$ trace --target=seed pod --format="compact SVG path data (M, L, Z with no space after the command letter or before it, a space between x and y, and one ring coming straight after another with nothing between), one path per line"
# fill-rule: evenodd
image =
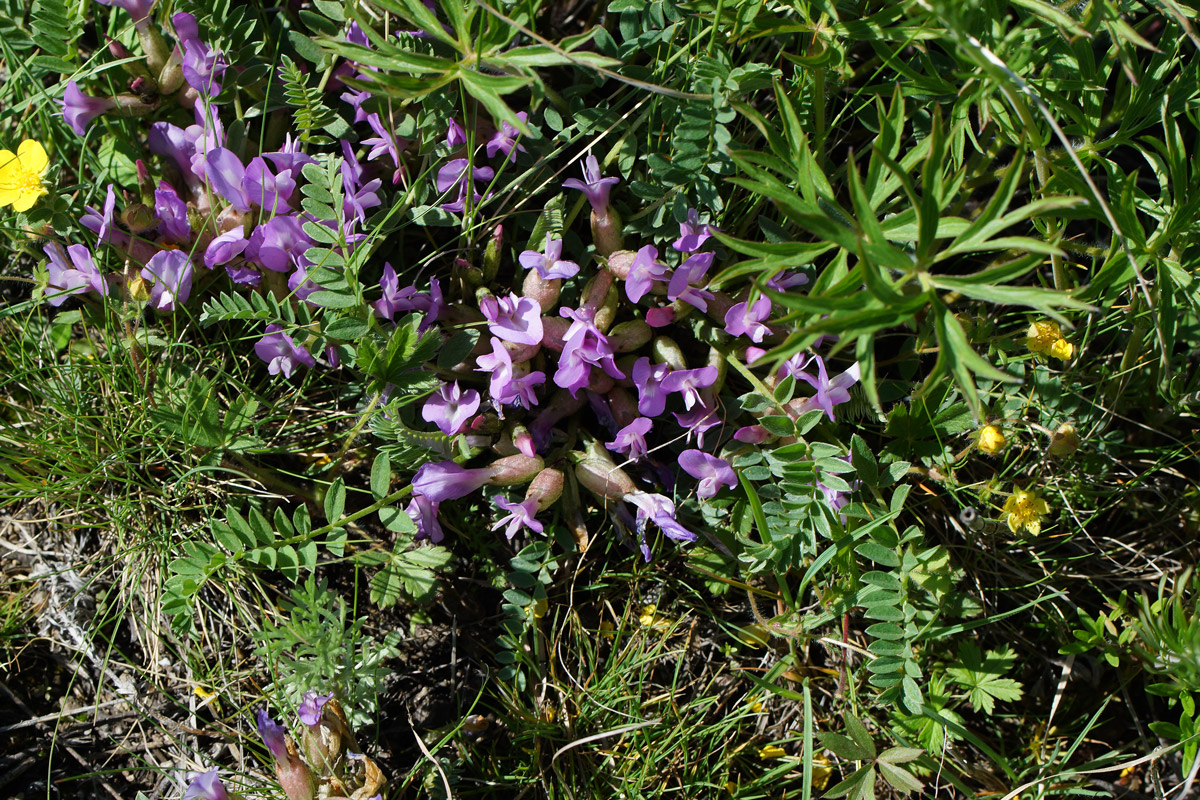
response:
M528 482L544 468L544 461L539 456L531 458L522 454L505 457L497 460L486 468L487 474L485 485L494 486L506 486L517 485Z

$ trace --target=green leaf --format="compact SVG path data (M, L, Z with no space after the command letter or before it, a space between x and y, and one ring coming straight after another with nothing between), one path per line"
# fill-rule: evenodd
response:
M952 681L968 690L968 697L974 709L990 715L994 710L995 700L1010 702L1020 699L1023 694L1023 687L1018 681L1001 676L1015 665L1016 656L1010 650L988 651L986 658L973 642L966 642L959 646L958 662L946 668L946 674Z
M342 518L345 506L346 492L344 482L339 476L328 488L324 500L324 509L327 522L332 523L336 522Z
M851 796L852 800L874 800L874 790L875 774L873 765L868 764L858 769L847 778L834 786L823 796L827 798L836 798L846 796Z
M381 522L388 530L400 533L415 534L417 530L416 525L404 509L397 506L385 506L379 510L378 514Z
M390 457L387 451L381 451L374 460L371 471L370 480L371 491L376 500L381 499L389 494L391 481L391 472Z
M278 569L282 572L287 579L294 583L296 582L299 576L299 569L300 563L298 554L292 545L287 545L278 549L277 556Z
M889 567L898 567L900 564L900 558L893 550L875 542L865 542L855 548L855 552L874 562Z
M365 320L352 317L344 317L335 320L324 328L325 335L332 338L346 340L355 340L365 335L369 329L369 323Z
M923 785L906 770L886 762L880 761L877 765L880 773L886 782L902 794L921 791Z
M874 748L864 748L857 744L849 737L841 734L831 733L818 733L816 737L823 748L830 750L842 759L853 761L868 761L874 758Z

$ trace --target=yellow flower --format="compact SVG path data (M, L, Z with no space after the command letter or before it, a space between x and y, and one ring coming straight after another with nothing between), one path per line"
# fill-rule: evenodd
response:
M1027 333L1026 345L1031 352L1041 355L1048 355L1063 361L1070 360L1073 355L1074 348L1072 343L1063 338L1059 324L1048 321L1038 321L1030 324Z
M1017 533L1023 528L1033 535L1040 534L1041 518L1049 513L1048 503L1035 492L1014 487L1014 492L1005 502L1003 510L1007 515L1007 524L1012 532Z
M24 212L31 208L40 196L49 193L41 180L48 167L48 157L42 145L35 140L27 139L20 144L16 154L6 150L0 150L0 207L12 205L15 211Z
M761 748L758 752L759 757L763 759L774 759L788 756L787 751L780 747L775 745L768 745Z
M1002 452L1006 445L1006 438L1003 432L997 427L993 425L985 425L977 432L977 443L978 449L986 455L991 456L995 456Z

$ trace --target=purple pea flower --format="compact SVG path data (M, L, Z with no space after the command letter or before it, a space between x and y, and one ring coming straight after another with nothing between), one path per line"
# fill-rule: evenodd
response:
M754 343L761 343L770 330L763 322L770 316L772 309L771 299L764 295L760 295L752 305L748 302L737 303L729 309L725 316L725 331L734 336L747 335Z
M381 205L381 201L376 192L381 186L381 180L377 178L363 184L362 180L364 169L354 155L353 148L347 140L341 140L341 147L344 157L340 168L342 177L344 198L343 211L352 211L354 217L362 223L366 222L366 210Z
M151 291L151 305L161 311L176 311L176 303L185 304L190 295L194 271L192 261L186 252L179 250L163 250L155 254L141 271L141 278L154 281Z
M129 236L118 229L115 224L115 205L116 199L114 186L110 183L107 188L106 197L102 209L97 209L90 206L85 206L85 212L80 219L80 223L97 235L98 239L102 242L106 242L117 249L126 249L129 243Z
M551 235L547 234L544 254L531 250L526 250L519 255L519 263L526 269L536 269L538 274L543 280L566 279L572 277L578 273L581 268L574 262L561 259L563 244L562 239L553 239Z
M778 377L781 381L783 377L789 375L799 380L804 368L812 356L803 352L798 352L786 360L780 367L778 373Z
M240 225L216 237L210 242L204 253L203 262L206 268L212 269L218 266L227 264L242 253L247 245L244 228Z
M442 384L437 393L431 395L422 408L422 417L425 421L435 424L444 434L451 436L461 432L468 422L478 411L480 404L479 392L469 389L464 392L456 381L452 384Z
M247 213L250 209L251 199L244 186L244 181L246 170L240 159L231 151L222 147L214 147L206 153L203 168L203 173L213 190L240 211Z
M286 742L286 732L284 728L273 720L265 709L260 709L257 713L257 728L261 738L277 764L286 764L291 761Z
M489 323L489 331L498 338L520 344L533 345L541 342L543 335L543 327L540 305L533 299L518 296L511 292L508 298L485 297L480 301L479 308Z
M722 485L732 488L737 485L737 478L732 468L726 461L696 449L690 449L681 453L678 460L681 468L700 482L697 494L699 498L711 498L718 493Z
M465 209L466 197L469 182L487 182L492 180L495 172L489 167L471 167L469 160L465 158L458 158L450 161L439 169L436 180L437 191L441 194L447 194L457 186L459 190L459 199L452 203L441 205L444 209L461 213ZM474 202L477 203L483 198L478 192L474 192Z
M568 179L563 182L563 187L577 189L584 193L594 212L599 218L605 216L609 202L609 195L612 187L620 182L619 178L614 177L602 178L598 161L594 155L588 155L583 165L584 180Z
M706 240L712 237L712 231L718 230L706 224L702 226L699 222L697 209L689 208L687 214L687 221L679 223L680 237L671 246L678 252L691 253L701 248Z
M310 368L315 367L315 359L305 348L297 346L290 336L283 333L280 326L271 323L266 330L266 335L255 344L254 349L259 358L268 364L268 372L272 375L283 374L285 378L290 378L297 364L302 364Z
M320 723L324 707L332 698L334 694L322 695L315 690L310 690L303 695L302 700L297 710L301 722L310 728L316 728Z
M636 461L642 458L649 450L645 437L652 427L652 420L647 417L639 417L618 431L614 441L606 443L606 448L610 450L627 456L629 460Z
M516 141L521 134L519 130L507 122L503 122L501 130L496 132L486 144L485 149L489 158L494 157L497 152L502 152L512 162L516 161L516 151L526 152L525 148ZM527 112L518 112L516 115L523 124L527 119Z
M734 440L745 443L754 444L761 444L773 438L773 435L761 425L753 425L739 428L734 434Z
M467 143L466 132L456 119L452 118L448 120L447 132L445 142L450 149L455 149Z
M300 151L300 141L292 137L290 133L286 133L283 145L279 151L263 154L279 172L288 171L292 176L299 175L304 165L318 163L316 159Z
M574 320L564 336L564 346L554 378L555 384L570 391L573 397L582 388L589 384L591 366L600 366L611 378L625 378L616 365L612 348L606 337L594 324L595 310L585 306L575 310L561 307L560 315Z
M401 289L394 269L390 264L385 262L384 269L379 284L382 291L381 299L372 304L377 315L390 321L394 321L394 316L398 311L417 310L417 305L412 299L417 293L415 286L409 286Z
M181 800L228 800L228 795L224 786L218 776L219 771L216 767L207 772L196 774L191 780Z
M646 294L652 290L654 280L667 280L668 267L657 260L658 254L657 248L651 245L646 245L638 251L630 267L628 275L625 280L626 292L631 302L636 303Z
M522 502L512 502L500 495L493 496L493 501L502 509L509 512L508 516L503 517L490 528L494 531L507 524L505 532L507 539L511 541L524 526L537 533L542 533L544 529L543 524L535 518L538 506L538 498L534 497Z
M65 251L58 243L49 243L43 248L49 259L47 267L48 273L48 284L46 288L46 299L49 304L55 307L61 306L70 295L94 291L103 296L107 294L107 285L95 263L89 250L83 245L72 245ZM70 261L68 265L68 253Z
M714 253L699 253L689 257L676 269L669 282L667 296L670 301L682 300L703 312L707 311L707 301L713 299L714 295L706 290L697 288L705 276L714 259Z
M820 356L814 356L811 363L817 363L818 373L815 377L806 372L800 372L799 377L808 383L817 391L814 396L805 400L800 406L799 413L804 413L815 408L821 408L832 422L835 418L833 408L838 405L848 402L850 398L849 389L860 380L860 365L856 363L842 373L830 380L823 360Z
M767 286L778 291L783 292L790 288L806 285L809 281L808 276L803 273L796 273L784 271L771 277L767 282Z
M633 503L637 508L637 527L639 532L643 532L648 521L653 521L670 538L682 541L693 541L697 538L695 534L687 530L675 520L676 509L671 500L662 495L643 492L634 492L623 497L624 500Z
M488 469L467 469L452 461L435 462L423 464L412 480L413 492L426 497L433 503L439 503L445 500L462 498L482 487L488 479Z
M674 412L673 415L680 426L686 430L688 441L694 436L698 447L703 445L704 435L708 430L722 424L715 405L706 395L701 395L701 402L690 410L683 413Z
M297 265L295 270L290 275L288 281L288 289L300 300L315 306L320 305L309 300L308 297L322 288L313 281L309 280L307 270L301 265Z
M509 353L498 338L491 339L492 353L481 355L476 360L478 365L477 370L490 373L489 392L493 406L499 410L506 405L518 404L526 408L531 408L538 403L533 387L545 382L545 372L537 371L522 375L517 374Z
M698 390L710 387L716 382L719 373L716 367L711 365L699 369L683 370L675 370L661 380L661 390L667 393L679 392L684 395L685 408L690 410L698 403L703 405L704 401Z
M393 172L393 184L398 183L400 176L400 152L407 145L404 141L396 137L393 131L385 125L381 116L376 113L367 113L366 120L377 136L362 140L362 145L371 147L367 157L367 161L373 161L384 155L390 156L397 169Z
M273 271L285 272L300 264L304 253L313 246L313 241L304 231L300 221L296 216L280 215L272 218L266 223L255 228L251 235L245 250L245 258L249 261L259 264Z
M223 53L211 49L199 37L197 22L193 15L181 11L171 18L183 50L183 75L188 85L200 93L216 98L221 89L220 81L227 67Z
M238 264L226 264L225 269L226 273L233 282L240 285L244 285L256 287L261 284L262 274L252 266L248 265L243 262Z
M290 170L283 170L278 175L274 174L264 158L256 156L246 167L243 180L243 185L247 195L251 201L269 213L285 214L291 210L289 202L296 186Z
M103 5L122 8L129 13L135 23L139 23L139 28L144 23L156 1L157 0L96 0Z
M444 532L438 521L438 509L439 503L430 500L427 496L418 494L414 496L405 510L408 515L416 524L418 531L414 539L419 540L427 538L436 544L442 541L444 537Z
M661 415L665 410L668 391L661 389L662 382L672 371L666 363L651 364L649 357L643 356L635 362L632 372L634 383L639 395L638 408L639 412L648 417L655 417Z
M172 186L164 181L160 181L154 193L155 201L155 213L160 222L160 230L163 240L178 244L184 244L190 241L192 233L188 216L187 206Z
M92 97L82 92L75 81L70 81L67 85L61 104L63 118L78 136L83 136L88 126L95 118L116 108L118 103L113 99Z

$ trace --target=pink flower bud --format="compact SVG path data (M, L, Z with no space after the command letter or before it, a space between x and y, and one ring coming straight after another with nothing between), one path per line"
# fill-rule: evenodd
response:
M612 272L614 277L623 281L628 278L632 266L636 258L636 252L625 250L619 250L608 255L607 265L607 269Z
M614 207L609 206L602 217L593 210L590 217L592 235L597 250L603 257L624 248L622 233L623 222Z
M544 468L544 461L539 457L531 457L521 454L498 459L485 469L486 475L485 485L494 486L502 486L517 485L528 482Z
M561 495L563 490L565 477L561 471L551 468L545 468L533 480L527 490L525 500L537 498L538 507L538 513L544 511L556 502Z

